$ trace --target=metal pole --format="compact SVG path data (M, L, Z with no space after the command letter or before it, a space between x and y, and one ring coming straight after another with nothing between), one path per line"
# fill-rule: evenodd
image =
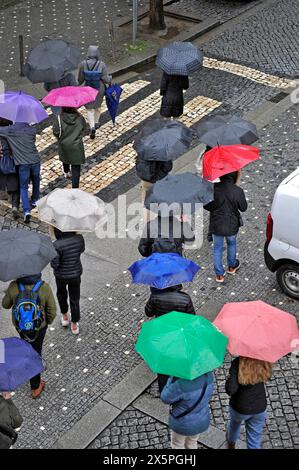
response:
M138 0L133 0L133 42L133 46L137 45L136 44L137 31L138 15Z
M19 49L20 67L20 76L23 77L24 75L24 42L23 35L19 35Z

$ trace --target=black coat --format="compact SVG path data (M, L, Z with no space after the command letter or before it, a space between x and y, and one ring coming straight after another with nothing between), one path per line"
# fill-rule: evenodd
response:
M210 212L210 225L209 229L212 234L223 236L231 236L237 234L240 226L242 225L241 220L240 212L245 212L248 207L244 192L242 189L235 184L234 179L231 175L226 175L226 177L222 177L222 182L214 184L214 201L203 207Z
M231 396L230 405L234 410L241 414L250 415L258 414L264 412L267 406L266 392L264 383L260 383L255 385L240 385L238 381L239 361L239 357L233 360L230 370L228 379L227 379L225 388L227 394Z
M156 161L147 161L137 157L136 160L136 172L139 178L144 181L149 182L154 184L156 182L162 179L168 175L171 171L173 167L173 162L171 161L164 162Z
M173 311L176 311L194 315L196 314L191 297L186 293L182 291L182 285L178 285L163 290L151 288L151 295L145 307L145 314L149 317L158 317Z
M13 192L17 192L19 189L19 180L17 170L16 168L16 173L7 175L0 172L0 190L2 191ZM13 158L11 149L6 139L0 137L0 149L3 156L8 156L11 158Z
M56 278L65 280L69 280L77 278L81 276L83 271L82 264L80 259L81 255L85 250L85 244L84 239L82 235L76 234L69 232L64 233L60 234L58 239L54 242L54 246L58 254L58 256L52 260L51 265L54 270L54 274Z
M189 87L189 80L187 76L173 76L163 73L160 89L160 93L163 97L160 112L161 116L168 118L171 117L179 117L183 114L184 106L184 101L183 90L187 90Z
M22 425L23 419L20 414L19 411L11 399L5 400L0 394L0 449L9 449L16 441L18 436L15 429L20 427Z
M163 253L177 253L181 255L183 254L183 244L194 242L195 236L190 225L185 222L181 222L176 218L172 217L168 218L162 218L159 216L148 222L139 243L138 250L142 256L147 257L156 252Z

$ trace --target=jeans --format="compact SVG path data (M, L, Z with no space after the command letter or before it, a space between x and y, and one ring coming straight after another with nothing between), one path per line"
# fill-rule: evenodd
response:
M71 165L72 183L72 189L79 188L80 181L81 165ZM63 169L65 173L69 173L70 171L70 165L68 164L63 164Z
M31 208L28 193L28 189L30 180L32 180L32 197L31 199L34 204L39 199L40 189L40 163L35 163L37 164L19 165L20 194L22 202L23 208L24 213L30 213Z
M174 432L175 431L171 431L171 445L172 449L197 449L198 447L198 443L197 443L199 436L199 434L192 436L184 436Z
M40 329L37 337L33 342L29 343L33 348L40 356L42 355L42 351L44 339L47 331L47 327L43 327L45 328ZM31 389L34 390L38 389L40 385L41 378L40 374L39 374L30 379L30 381ZM20 336L21 338L28 341L21 331ZM31 337L28 334L29 338Z
M224 239L226 239L227 247L227 261L228 267L234 268L237 264L236 251L237 253L237 235L230 236L226 237L213 234L213 256L214 270L217 275L223 276L225 272L223 265L223 259Z
M230 406L230 421L228 429L228 440L230 443L234 443L238 440L240 433L241 428L241 424L245 421L247 449L261 449L261 438L263 429L266 419L266 411L258 414L252 415L244 415L237 412Z
M67 280L56 278L57 292L57 297L61 312L63 315L68 313L68 296L70 301L71 319L72 323L76 323L80 321L80 291L81 277L78 278Z

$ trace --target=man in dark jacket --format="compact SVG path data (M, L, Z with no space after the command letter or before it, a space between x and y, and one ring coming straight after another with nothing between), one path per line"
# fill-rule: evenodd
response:
M61 311L62 317L61 322L63 327L67 327L70 322L68 314L68 295L69 295L71 315L71 330L74 335L79 335L80 307L80 292L81 276L83 272L82 264L80 259L81 255L85 250L85 243L82 235L71 232L62 232L55 228L54 233L57 240L53 243L58 255L51 263L56 280L57 290L57 297Z
M36 207L36 203L39 198L40 190L40 159L38 151L36 147L36 128L26 123L17 123L13 125L5 127L0 127L0 137L5 137L12 151L14 162L18 169L20 185L20 193L23 207L25 223L30 223L30 217L31 207L32 207ZM29 201L28 190L30 179L32 182L33 188L31 200L31 206Z
M226 239L227 245L227 250L228 274L235 274L240 266L240 261L236 258L237 248L237 236L239 229L243 224L240 212L245 212L248 207L244 192L237 184L239 176L239 172L234 172L220 177L220 183L216 183L214 189L214 201L203 207L210 212L210 230L213 236L213 254L214 268L216 276L216 282L220 283L224 282L225 271L223 265L223 259L224 239Z
M186 293L182 291L183 285L177 285L162 290L154 288L151 288L151 295L145 307L145 313L147 317L156 317L175 311L182 312L188 314L196 314L191 297ZM161 393L168 380L169 376L161 374L158 374L158 381L160 394Z
M168 118L172 117L175 118L179 117L183 114L184 108L184 99L183 90L187 90L189 87L189 80L187 76L169 75L164 72L162 77L160 89L160 93L163 98L162 99L161 108L160 112L161 116Z

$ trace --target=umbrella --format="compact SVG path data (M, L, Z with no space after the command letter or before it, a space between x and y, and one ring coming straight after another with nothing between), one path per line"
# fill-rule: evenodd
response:
M49 262L57 256L57 252L54 248L50 237L38 233L20 229L13 229L8 231L2 231L0 234L0 280L4 282L27 276L38 274L46 267Z
M90 87L84 87L69 86L65 87L54 89L45 97L43 98L42 102L49 105L54 106L62 107L79 108L84 105L91 102L95 101L98 94L98 90Z
M176 175L170 175L159 181L154 184L147 193L145 204L146 208L156 213L159 213L163 216L168 216L170 211L177 214L186 213L192 213L196 211L196 204L206 204L210 202L214 199L214 188L213 184L194 174L188 172Z
M143 325L135 348L152 370L157 373L173 376L189 380L192 380L223 365L227 342L227 338L212 325L208 320L201 316L197 316L179 312L170 312Z
M41 373L44 369L41 357L33 348L30 344L19 338L13 337L0 340L0 392L2 391L12 392L36 375Z
M106 88L105 92L106 104L112 120L113 124L115 124L119 102L120 102L120 98L123 90L118 84L114 84Z
M73 70L78 67L80 60L80 50L77 46L60 39L50 39L44 41L39 44L30 52L24 67L24 75L33 83L56 82L63 78L65 72Z
M282 357L295 349L295 342L298 348L299 333L295 317L279 309L259 300L260 301L229 303L225 305L215 320L214 325L220 329L229 339L228 350L232 355L241 356L262 360L273 363Z
M33 97L22 92L23 91L15 92L8 91L0 96L0 117L7 119L14 122L20 122L24 123L35 124L40 122L48 118L48 114L44 109L39 101Z
M222 176L239 170L251 162L259 159L259 149L257 148L244 145L232 145L230 146L219 146L212 149L205 153L203 157L203 177L210 181L213 181Z
M215 116L200 122L196 128L199 136L200 140L209 146L214 147L220 145L230 145L239 144L252 145L258 138L258 132L255 124L235 116L224 115L220 116Z
M143 284L159 289L163 289L186 282L192 282L200 267L190 260L181 256L176 253L153 253L151 256L135 262L129 267L132 277L132 283Z
M134 144L134 148L140 158L149 161L166 161L175 160L189 149L192 141L193 135L192 131L183 124L178 121L172 121L157 119L148 122L139 134Z
M203 52L196 47L190 42L174 42L169 45L160 49L159 49L156 60L156 65L160 67L163 71L170 75L182 75L187 76L200 68L203 62Z
M57 228L63 232L93 232L96 228L97 224L106 220L105 204L102 200L94 196L79 189L55 189L55 190L37 202L38 211L40 220L49 224Z

